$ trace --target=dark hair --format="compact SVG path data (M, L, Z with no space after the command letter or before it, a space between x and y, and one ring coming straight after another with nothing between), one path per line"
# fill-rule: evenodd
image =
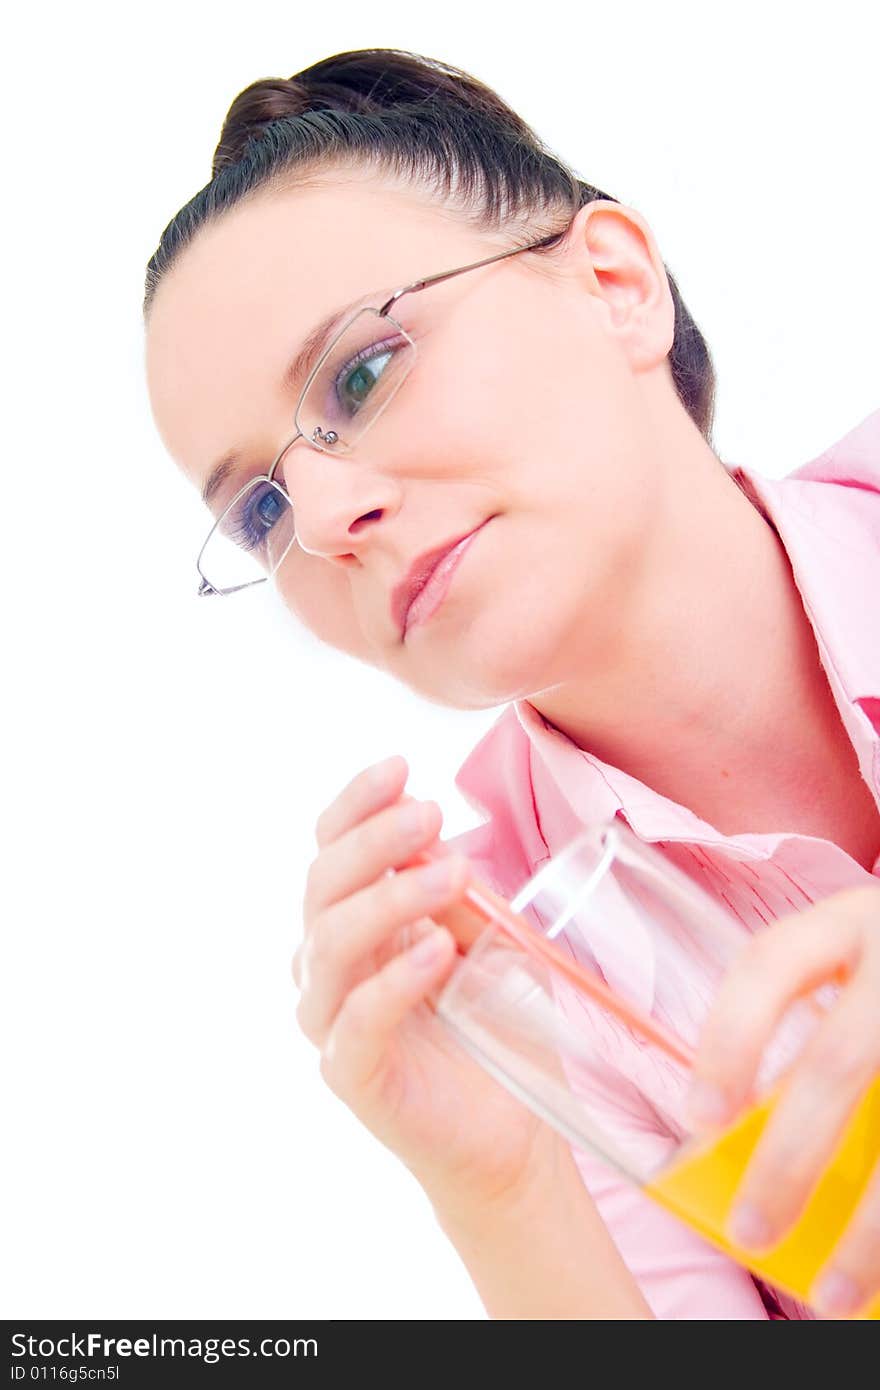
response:
M287 79L267 78L252 83L234 99L225 119L212 164L212 179L171 219L147 268L143 310L145 320L159 282L201 228L260 189L299 183L334 167L371 165L424 186L480 230L496 230L520 218L522 245L541 238L543 221L548 235L592 200L620 201L576 176L492 89L454 66L401 49L364 49L340 53L322 60ZM673 275L664 264L674 304L674 337L669 356L675 389L684 406L710 446L716 379L708 347L683 301Z

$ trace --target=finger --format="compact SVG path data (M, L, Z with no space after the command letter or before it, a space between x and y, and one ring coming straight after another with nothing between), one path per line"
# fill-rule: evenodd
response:
M396 934L398 943L396 949L404 950L415 944L423 936L436 928L437 924L427 915L414 920L405 922L403 926L397 929ZM305 967L305 947L306 943L304 938L298 945L292 958L291 967L293 978L297 986L301 988Z
M402 755L394 755L359 772L317 818L315 832L319 849L335 840L374 811L392 802L400 795L409 773L408 765Z
M438 803L408 798L376 812L341 835L323 848L310 867L305 891L304 912L307 921L331 906L349 897L372 882L389 869L404 867L417 851L426 847L436 840L442 827L443 813Z
M880 1163L875 1168L869 1185L829 1263L821 1272L814 1286L810 1300L818 1311L828 1316L852 1316L869 1300L880 1294ZM874 1097L875 1106L880 1097Z
M391 960L382 970L361 984L349 994L334 1023L322 1056L321 1070L325 1080L341 1098L364 1105L364 1089L381 1087L389 1046L396 1030L413 1008L423 1001L457 957L453 937L447 929L438 927L407 951Z
M426 914L405 924L398 933L399 945L399 950L407 950L425 936L431 933L439 925L445 925L445 923L435 921Z
M732 1117L748 1097L765 1047L791 1001L834 976L847 977L860 959L869 909L878 917L879 894L872 888L867 899L863 889L836 895L797 914L779 920L751 940L726 973L702 1029L689 1098L690 1117L695 1128L719 1125Z
M389 878L382 878L323 914L316 929L305 942L299 963L302 993L297 1008L297 1019L304 1033L320 1045L347 997L360 984L373 952L396 931L417 919L437 913L460 896L470 876L470 866L464 855L446 857L441 863L404 870Z
M858 975L841 994L838 1002L790 1072L738 1190L729 1233L739 1244L758 1248L776 1243L794 1222L834 1154L860 1100L880 1067L880 1050L875 1021L880 978L880 954L868 952Z

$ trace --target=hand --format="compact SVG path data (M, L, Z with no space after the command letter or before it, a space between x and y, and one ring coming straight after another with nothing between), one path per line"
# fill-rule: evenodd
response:
M731 1122L749 1096L763 1050L785 1010L795 998L831 980L841 985L839 996L789 1072L786 1084L741 1182L730 1224L730 1236L740 1245L758 1250L775 1245L796 1220L842 1135L855 1106L880 1072L880 886L843 891L773 924L751 940L724 979L701 1036L691 1096L695 1124L714 1127ZM878 1163L853 1218L816 1283L810 1300L827 1315L849 1315L880 1291L880 1153Z
M459 898L469 878L468 860L435 843L443 820L439 805L401 796L409 772L404 758L397 757L359 774L321 814L315 826L319 852L309 868L304 904L304 937L293 959L293 974L301 993L296 1016L304 1033L321 1051L320 1071L326 1082L377 1138L404 1161L439 1209L468 1212L527 1187L529 1172L564 1142L496 1082L462 1049L428 1003L428 996L446 981L458 957L452 934L429 917ZM417 851L431 847L446 860L440 868L404 867ZM417 824L404 823L404 815L418 814Z

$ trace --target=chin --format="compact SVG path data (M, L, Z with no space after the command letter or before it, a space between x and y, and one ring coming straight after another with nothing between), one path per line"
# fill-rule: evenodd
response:
M520 698L554 683L551 673L556 664L551 658L558 650L543 632L540 637L517 624L510 633L481 621L472 624L448 646L425 654L420 669L403 677L419 694L435 703L462 710L492 709Z

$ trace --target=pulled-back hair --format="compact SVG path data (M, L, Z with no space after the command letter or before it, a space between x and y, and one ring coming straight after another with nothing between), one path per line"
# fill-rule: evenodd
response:
M303 185L311 178L348 166L371 168L423 185L440 203L482 232L510 228L511 245L525 245L567 225L579 208L594 200L620 201L576 176L491 88L454 66L401 49L364 49L340 53L320 61L289 78L264 78L249 85L231 102L213 158L211 180L170 220L147 267L143 309L145 320L160 281L201 228L260 190ZM715 375L708 347L682 299L672 273L664 264L674 305L674 337L669 357L675 391L710 446L715 394Z

